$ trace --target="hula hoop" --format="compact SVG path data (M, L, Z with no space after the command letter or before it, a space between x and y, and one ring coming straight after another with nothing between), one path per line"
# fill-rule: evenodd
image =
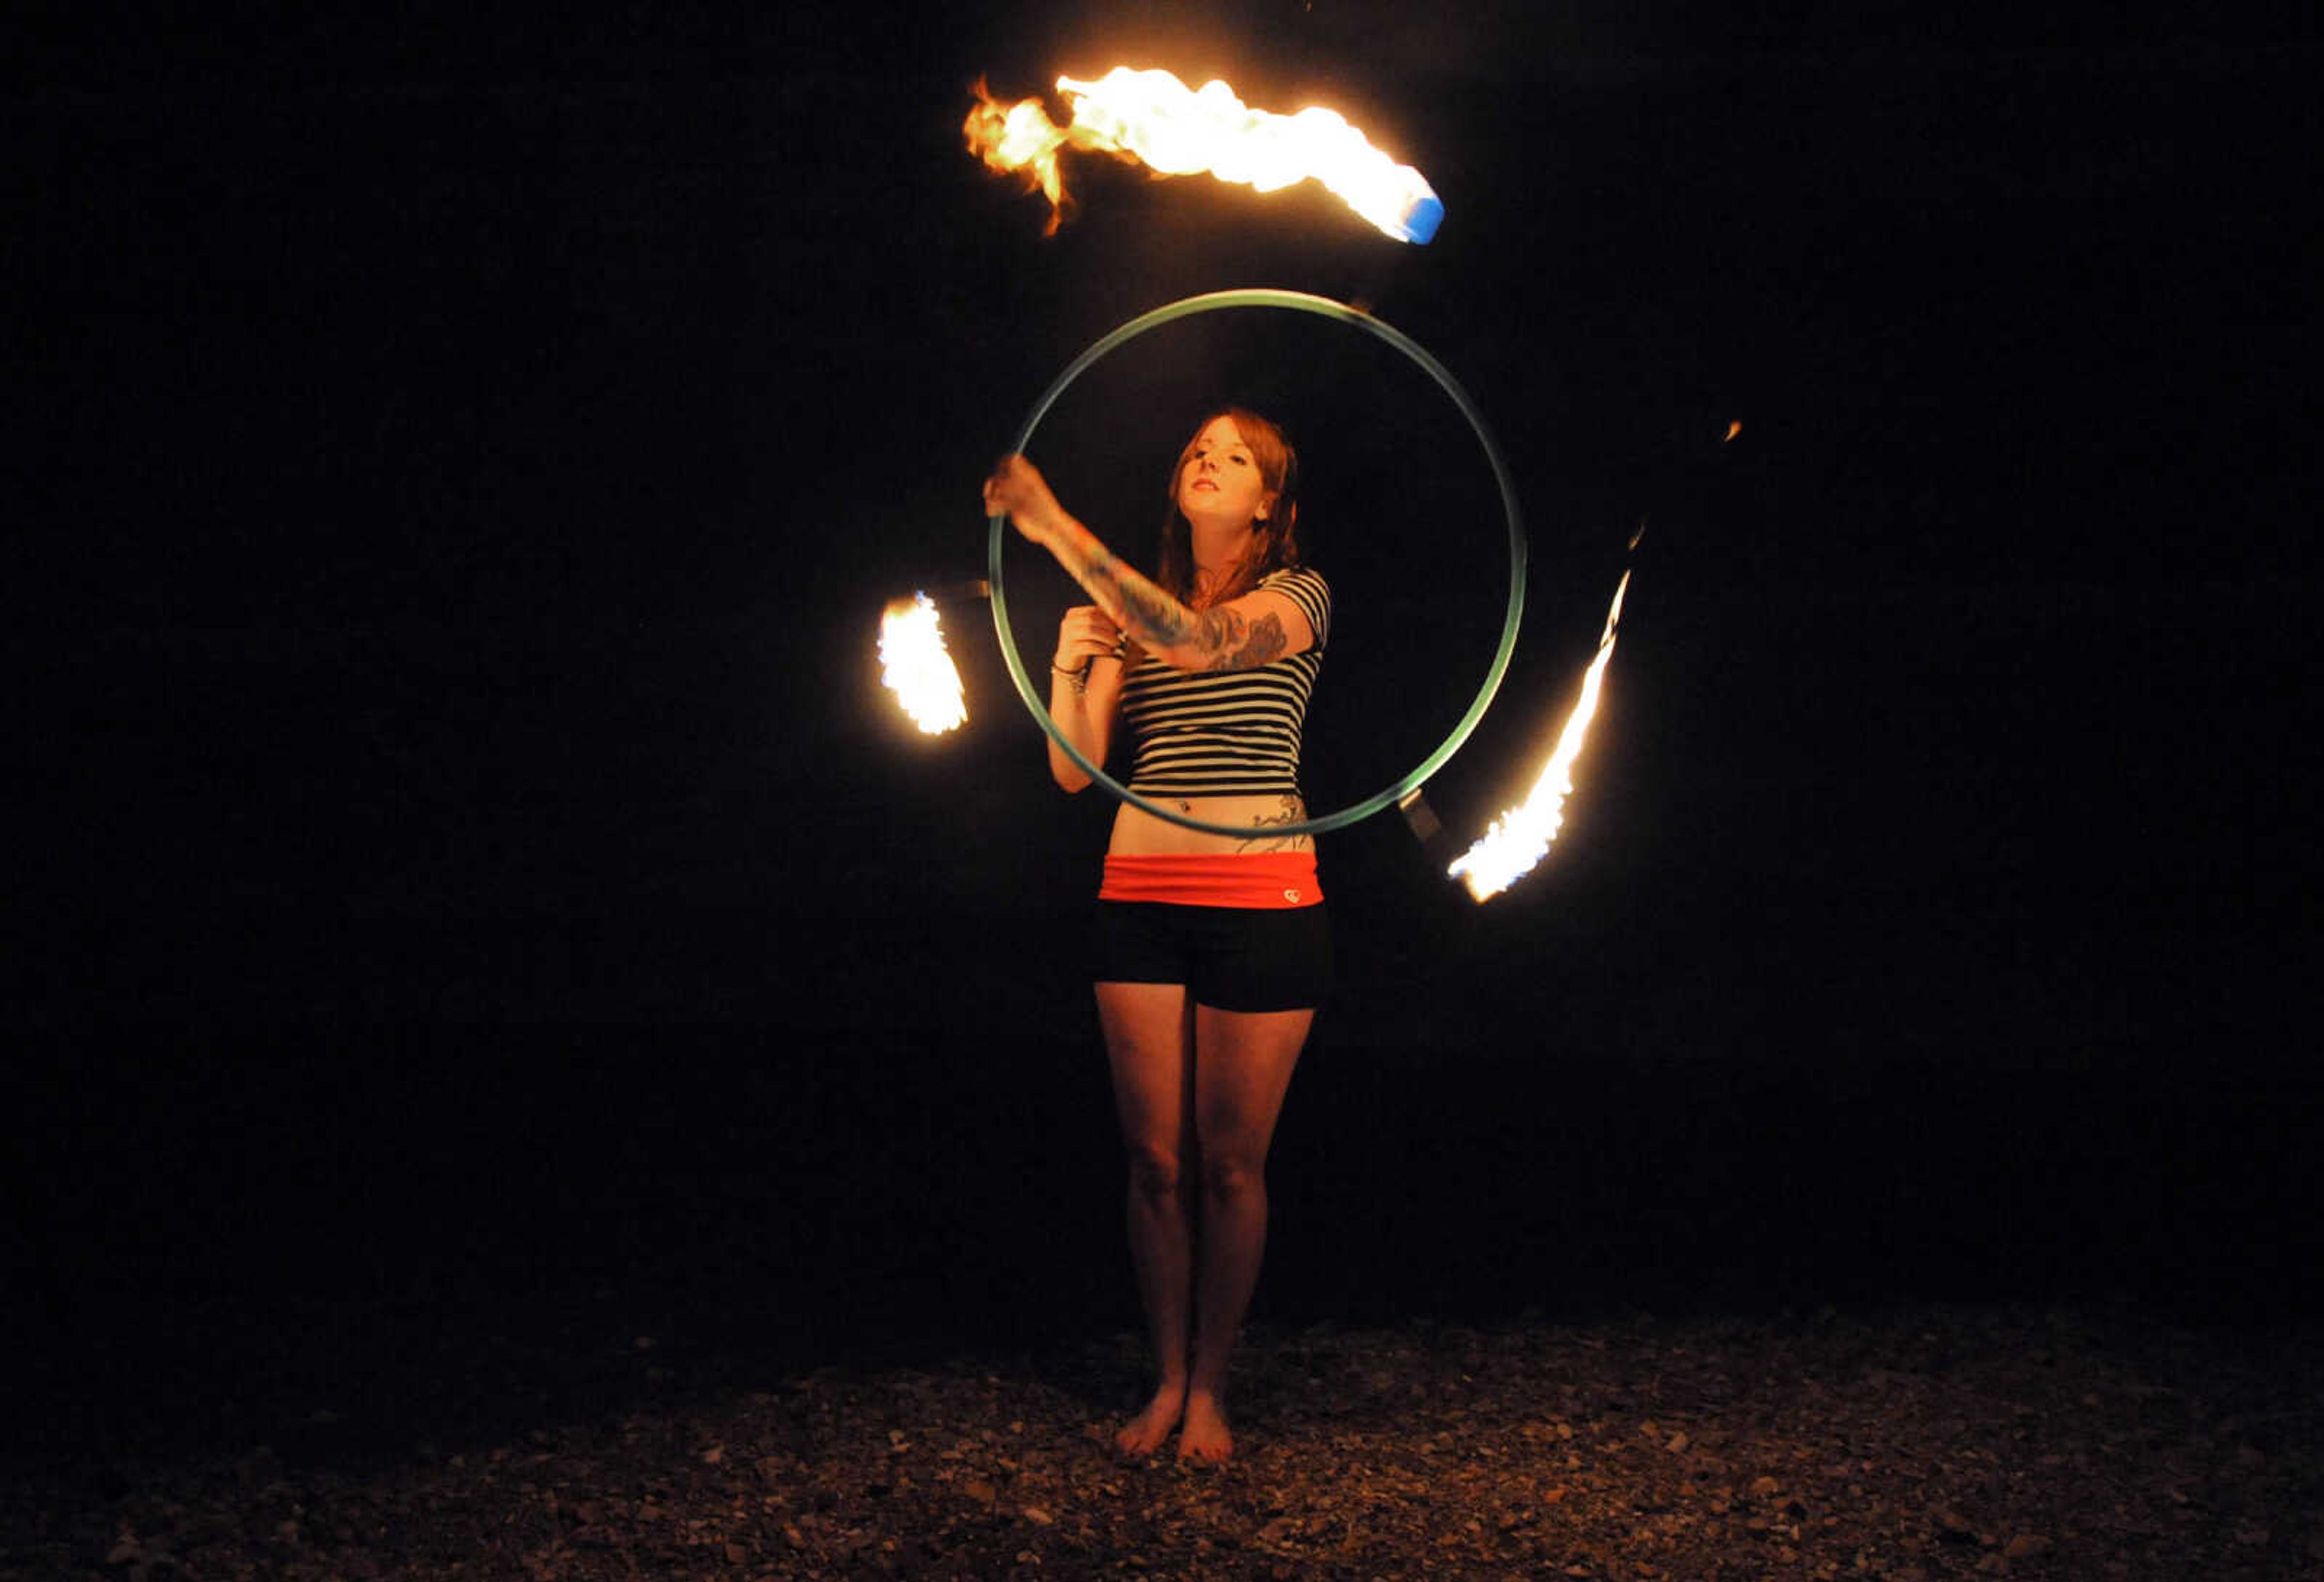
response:
M1409 337L1361 309L1329 298L1279 289L1254 288L1217 291L1183 299L1131 319L1088 346L1042 394L1015 437L1010 451L1022 452L1052 405L1084 372L1120 345L1152 329L1179 318L1227 308L1265 307L1304 312L1358 327L1390 345L1429 374L1467 419L1491 467L1502 500L1509 551L1509 589L1502 634L1482 684L1450 734L1414 768L1384 789L1337 811L1286 825L1268 825L1269 836L1323 833L1355 823L1412 795L1452 756L1481 720L1506 673L1517 639L1523 603L1527 549L1509 472L1473 402L1449 371ZM1002 561L1010 529L1005 513L989 518L990 600L1001 651L1018 694L1041 727L1071 760L1117 799L1184 828L1231 836L1249 835L1249 827L1213 823L1167 808L1127 788L1068 742L1032 685L1008 619Z

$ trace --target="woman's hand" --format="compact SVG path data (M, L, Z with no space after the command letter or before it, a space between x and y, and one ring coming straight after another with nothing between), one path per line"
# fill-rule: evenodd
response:
M1055 529L1067 518L1038 471L1021 453L1002 456L984 483L982 492L987 515L1006 513L1019 531L1030 540L1046 546Z
M1126 640L1119 625L1095 604L1070 607L1062 618L1053 667L1059 671L1078 672L1085 670L1095 658L1121 657Z

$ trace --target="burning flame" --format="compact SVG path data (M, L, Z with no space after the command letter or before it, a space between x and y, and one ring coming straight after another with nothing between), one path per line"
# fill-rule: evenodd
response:
M1614 650L1623 599L1631 575L1626 570L1616 590L1598 649L1584 675L1581 697L1565 722L1554 753L1524 804L1503 814L1480 840L1448 869L1448 877L1462 878L1474 899L1480 903L1509 887L1541 860L1562 828L1563 803L1573 788L1570 771L1582 749L1597 708L1603 675Z
M936 606L926 593L917 593L912 600L892 602L883 613L879 647L882 667L882 685L896 693L900 705L922 732L936 736L956 728L966 720L963 683L944 643Z
M968 148L997 172L1023 174L1044 191L1053 207L1047 231L1053 233L1067 202L1057 155L1065 148L1100 151L1143 162L1163 175L1206 173L1268 193L1314 177L1380 231L1400 241L1427 243L1443 217L1443 203L1416 169L1395 161L1334 111L1311 106L1288 116L1247 107L1226 83L1214 79L1194 91L1167 70L1117 67L1094 83L1061 77L1056 85L1072 106L1071 121L1060 129L1036 98L1004 106L977 84L978 103L963 124Z

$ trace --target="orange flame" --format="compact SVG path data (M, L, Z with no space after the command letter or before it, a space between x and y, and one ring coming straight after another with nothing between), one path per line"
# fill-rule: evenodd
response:
M1443 204L1416 169L1396 162L1333 110L1312 106L1287 116L1248 107L1222 80L1191 90L1171 72L1117 67L1094 83L1060 77L1056 86L1073 107L1069 124L1057 127L1037 98L1005 106L991 98L982 79L976 86L977 104L963 124L968 148L997 172L1022 174L1047 195L1053 207L1047 231L1053 233L1069 200L1057 158L1065 148L1098 151L1142 162L1161 174L1207 173L1266 193L1315 178L1382 232L1401 241L1426 243L1443 216Z
M1550 759L1524 804L1503 814L1471 848L1448 868L1448 877L1462 878L1475 900L1480 903L1513 885L1544 858L1562 828L1563 803L1574 789L1570 776L1597 709L1604 672L1614 651L1623 599L1630 575L1626 570L1616 590L1597 651L1584 676L1581 698L1568 716Z
M896 693L899 704L923 734L943 734L961 725L966 718L963 683L945 647L936 604L926 593L917 593L911 601L892 601L883 612L879 644L883 685Z
M1072 139L1072 129L1059 129L1049 118L1039 100L1028 98L1008 106L992 98L982 78L973 87L978 102L963 125L968 149L997 173L1022 175L1029 187L1038 187L1052 205L1044 235L1054 235L1071 199L1065 188L1057 156Z

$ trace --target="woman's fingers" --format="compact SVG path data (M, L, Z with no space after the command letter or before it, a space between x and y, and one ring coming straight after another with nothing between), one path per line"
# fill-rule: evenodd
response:
M987 514L1006 513L1020 534L1037 543L1047 544L1052 535L1069 520L1038 471L1021 454L1002 457L984 486Z
M1049 492L1038 471L1020 453L1000 457L982 486L983 501L988 513L1005 512L1016 519L1040 514L1049 501ZM1019 519L1019 527L1027 525Z
M1126 644L1119 625L1094 604L1068 608L1061 621L1056 663L1062 668L1077 668L1096 658L1120 658Z
M1097 605L1074 606L1065 613L1064 630L1070 630L1111 646L1120 645L1124 635L1119 624Z

